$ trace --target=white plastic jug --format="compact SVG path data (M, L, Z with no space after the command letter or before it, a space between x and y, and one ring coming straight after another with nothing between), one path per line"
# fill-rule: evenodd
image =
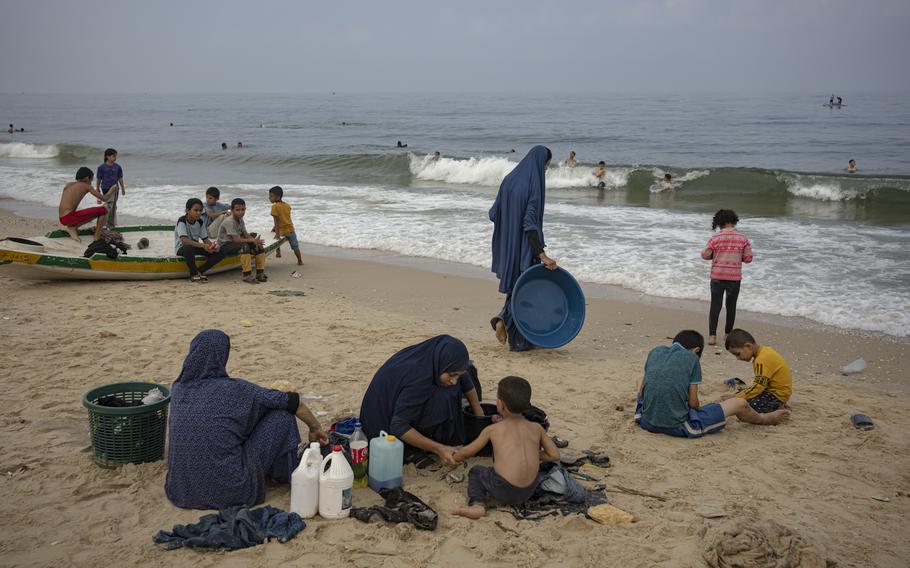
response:
M292 474L291 485L291 511L298 514L303 518L311 518L315 516L318 510L319 494L319 474L322 461L320 446L317 442L313 442L304 452L299 465Z
M369 454L370 458L368 470L368 485L376 492L383 488L392 488L401 487L403 482L403 456L404 444L394 436L388 434L381 430L379 436L374 438L370 442Z
M353 471L346 458L340 445L334 445L332 453L326 456L321 462L319 482L319 500L318 507L319 515L328 519L335 519L349 517L352 504Z

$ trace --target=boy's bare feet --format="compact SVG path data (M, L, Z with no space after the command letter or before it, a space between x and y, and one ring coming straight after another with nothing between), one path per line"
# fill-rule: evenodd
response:
M77 228L76 227L66 226L65 229L71 238L77 242L81 243L81 239L78 234Z
M710 335L708 339L708 345L713 346L717 345L716 344L716 335Z
M505 345L508 339L506 329L503 320L499 319L496 324L495 331L495 335L500 344Z
M298 260L297 265L299 266L303 266L303 264L304 264L302 260Z
M761 415L765 421L764 423L770 425L775 425L783 423L789 420L791 412L788 408L782 408L775 411Z
M467 506L461 507L453 511L453 514L475 520L482 518L485 514L485 508L481 505L475 505L471 506Z

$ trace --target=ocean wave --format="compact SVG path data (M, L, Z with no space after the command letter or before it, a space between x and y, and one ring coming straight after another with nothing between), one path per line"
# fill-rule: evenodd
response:
M435 181L452 184L498 187L505 176L515 168L517 162L501 157L473 157L465 159L443 157L435 158L431 155L422 156L409 154L409 170L415 178L427 181ZM547 168L546 176L547 188L577 188L596 187L600 180L593 175L595 168L580 165L571 167L559 166ZM630 167L608 168L603 180L607 188L617 188L627 185L630 175L635 169Z
M0 157L11 158L38 159L56 158L59 154L59 149L57 145L49 144L35 144L15 142L11 143L0 143Z
M665 174L670 173L659 167L655 167L651 169L654 181L648 190L652 193L658 193L680 189L687 182L711 175L711 171L707 169L699 170L692 170L680 175L675 176L671 173L671 181L667 183L664 179Z
M897 178L862 177L788 173L780 173L777 177L779 181L785 185L788 192L795 196L823 201L849 201L876 197L879 191L886 190L910 192L910 180Z

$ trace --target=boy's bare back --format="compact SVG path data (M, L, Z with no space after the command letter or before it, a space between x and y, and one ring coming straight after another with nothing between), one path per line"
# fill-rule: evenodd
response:
M538 475L541 457L541 447L549 450L548 445L553 445L540 424L526 420L520 416L509 418L487 427L494 454L494 470L507 481L517 487L526 487L532 484ZM555 444L551 450L556 451Z
M64 188L59 207L59 216L61 217L77 209L80 203L87 193L95 193L92 189L91 185L83 181L73 181L66 184Z

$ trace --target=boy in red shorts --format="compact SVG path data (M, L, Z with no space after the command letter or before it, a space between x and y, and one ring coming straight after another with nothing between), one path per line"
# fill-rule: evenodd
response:
M59 220L71 237L77 242L81 242L78 232L79 227L97 218L94 240L100 239L103 220L107 212L107 208L103 206L92 207L80 210L76 209L86 194L90 194L103 201L107 201L113 197L113 193L104 195L92 188L91 183L94 176L90 168L80 167L76 174L76 181L67 183L64 188L59 207Z

